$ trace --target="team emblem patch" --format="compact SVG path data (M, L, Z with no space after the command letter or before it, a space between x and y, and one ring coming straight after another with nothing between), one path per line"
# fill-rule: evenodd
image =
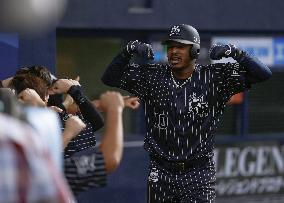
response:
M154 168L152 168L148 178L150 182L151 181L154 182L154 183L158 181L158 169Z
M94 154L93 156L89 157L88 156L74 157L74 161L77 168L77 170L78 174L83 175L84 175L88 172L86 171L94 171L96 169L95 162L96 158Z
M194 93L190 96L189 107L189 111L190 113L194 113L195 115L199 115L199 117L204 117L208 116L208 111L207 113L208 106L208 104L205 100L204 102L204 97L203 95L197 96L196 93Z
M179 36L180 34L180 30L179 26L173 26L171 29L169 36L174 36L172 35Z

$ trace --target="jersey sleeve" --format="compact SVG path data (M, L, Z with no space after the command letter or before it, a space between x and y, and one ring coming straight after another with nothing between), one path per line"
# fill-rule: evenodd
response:
M122 74L122 79L121 77L119 88L125 90L138 97L143 101L147 93L147 79L150 73L151 72L147 71L147 67L143 67L137 64L129 64Z
M80 86L74 85L72 86L71 86L67 93L73 98L75 102L78 106L83 116L87 121L91 123L93 130L96 131L103 127L104 124L103 119L101 115L96 108L89 100L85 95L82 90Z
M220 64L215 64L213 65L215 74L215 80L217 84L217 88L218 92L222 95L225 101L228 101L233 95L244 91L250 89L251 85L251 84L248 79L248 74L245 68L238 63L218 63Z
M108 66L103 75L101 79L104 84L109 86L114 87L120 88L129 92L140 98L142 100L144 100L146 94L146 90L147 70L148 70L147 65L140 65L133 63L129 62L131 61L131 57L125 55L125 54L121 53L116 56Z

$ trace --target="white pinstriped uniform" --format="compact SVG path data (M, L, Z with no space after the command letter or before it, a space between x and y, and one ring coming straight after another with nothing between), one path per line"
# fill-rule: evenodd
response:
M195 69L190 79L183 81L179 81L174 78L171 73L171 69L168 65L152 64L146 67L142 67L136 64L131 64L125 68L121 81L120 88L124 89L137 96L144 102L145 106L146 125L147 131L145 139L144 146L151 156L154 156L167 161L183 161L194 160L203 157L212 157L214 145L214 134L221 115L224 111L225 105L232 95L245 90L251 86L247 83L245 68L238 63L225 63L227 64L196 65ZM152 161L149 170L149 184L154 192L155 202L203 202L213 202L215 195L214 189L215 177L215 170L211 162L202 168L196 168L189 171L185 174L173 174ZM153 173L157 177L158 181L153 181L152 177ZM188 197L184 200L181 196ZM201 172L201 175L195 175ZM157 173L154 171L158 169Z

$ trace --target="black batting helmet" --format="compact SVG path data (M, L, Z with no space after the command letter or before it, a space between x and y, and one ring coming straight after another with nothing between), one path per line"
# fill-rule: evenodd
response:
M183 24L178 24L180 25L175 25L171 27L170 31L169 31L167 39L162 42L162 44L166 44L171 41L180 42L178 43L186 44L190 44L192 45L191 54L190 52L191 58L195 59L199 57L198 56L200 51L200 37L198 31L193 27L189 25Z

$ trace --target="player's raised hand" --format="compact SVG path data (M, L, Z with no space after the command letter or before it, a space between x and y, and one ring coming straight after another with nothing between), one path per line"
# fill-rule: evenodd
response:
M231 57L235 59L235 57L238 55L238 51L235 45L229 44L224 45L222 44L214 44L209 51L209 55L212 60L219 60L224 57L226 58Z
M64 101L62 102L64 103L62 103L66 110L67 109L73 104L74 104L74 101L72 97L68 94L67 94ZM75 85L81 85L79 84L80 78L78 75L75 79L75 81L79 82L78 83L74 82Z
M103 112L107 112L108 110L121 111L123 110L125 106L124 103L122 95L118 92L112 91L108 91L104 93L100 96L100 108Z
M132 109L136 109L140 106L139 99L138 97L124 96L123 97L125 107L131 108Z
M42 99L39 95L34 89L26 88L17 95L18 101L22 103L27 105L38 106L46 106L45 102Z
M70 79L58 79L55 83L54 82L50 91L51 92L54 94L58 94L67 93L67 92L70 88L71 86L75 85L80 86L80 83L78 81Z
M133 56L134 54L140 57L145 58L149 60L153 60L154 59L154 55L153 50L151 46L151 45L144 43L140 42L137 40L133 41L128 42L128 43L124 49L124 52L129 55Z

